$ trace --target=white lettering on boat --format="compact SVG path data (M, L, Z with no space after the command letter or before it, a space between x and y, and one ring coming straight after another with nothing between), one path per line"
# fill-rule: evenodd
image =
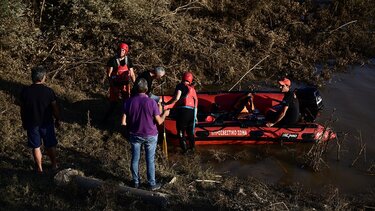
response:
M291 138L297 138L298 136L298 134L293 134L283 133L281 137L284 138L290 139Z
M218 131L210 132L210 136L244 136L248 135L248 132L245 130L220 130Z

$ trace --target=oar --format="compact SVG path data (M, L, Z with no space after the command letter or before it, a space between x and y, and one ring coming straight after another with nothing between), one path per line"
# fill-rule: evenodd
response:
M167 147L166 132L165 125L165 121L164 119L163 126L163 137L162 150L164 155L167 160L168 160L168 151ZM164 99L164 93L162 88L162 109L163 113L165 111L164 102L165 102Z

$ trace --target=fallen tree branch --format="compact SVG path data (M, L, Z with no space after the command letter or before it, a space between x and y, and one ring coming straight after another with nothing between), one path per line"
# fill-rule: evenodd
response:
M269 57L269 55L268 55L265 57L256 64L241 77L229 90L230 91L240 82L241 82L244 77L251 71L256 68L259 64Z
M362 154L362 153L366 151L366 144L364 144L361 148L361 149L355 160L352 162L351 166L354 166L355 164ZM364 155L365 157L365 154Z
M111 185L99 179L93 178L85 177L82 172L70 168L61 171L56 174L54 178L56 184L61 186L71 184L69 183L74 183L80 187L87 189L94 189L102 187L104 185ZM127 195L131 195L139 198L145 201L155 204L164 206L168 203L168 199L169 195L162 193L133 188L126 186L122 185L118 185L114 187L119 193Z
M350 24L356 23L357 21L358 20L355 20L351 21L342 25L339 27L335 29L330 31L329 33L331 34L331 33L340 29Z
M191 7L189 6L196 3L200 3L197 1L192 1L185 5L177 7L172 13L172 14L176 14L180 11L183 10L187 11L188 10L195 9L199 9L202 7L191 6Z
M359 137L358 137L359 139L361 148L355 160L354 159L351 165L351 166L355 166L354 165L360 157L362 154L363 153L365 163L366 161L366 143L363 143L362 133L360 131L359 133Z
M66 62L62 64L59 68L53 71L49 72L49 74L54 73L52 77L51 76L51 81L53 81L58 74L59 74L61 70L65 69L63 73L65 74L69 71L73 69L77 68L82 65L93 64L101 64L103 63L92 60L87 60L89 61L84 61L70 62Z
M43 58L42 62L44 62L49 56L52 52L56 46L56 42L52 47L48 53L48 55Z
M42 23L42 19L43 13L45 6L45 0L43 0L41 7L40 14L40 23L39 21L40 25Z
M9 110L11 109L7 108L0 113L3 114Z
M278 203L274 203L268 206L269 207L273 207L277 205L283 205L287 211L288 210L289 210L288 206L283 202L276 202ZM279 210L281 209L276 209Z
M194 181L199 182L213 183L222 183L220 181L212 180L207 180L203 179L203 180L198 179Z
M50 72L50 73L54 72L53 76L51 77L51 81L53 81L57 75L65 66L65 64L63 64L63 65L59 67L59 68L54 71Z
M262 198L254 191L251 193L262 203L266 202L268 201Z

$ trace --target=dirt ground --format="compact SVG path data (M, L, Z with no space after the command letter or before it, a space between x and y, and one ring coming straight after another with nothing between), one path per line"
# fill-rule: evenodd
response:
M228 176L218 177L212 169L202 168L202 158L199 153L182 156L177 155L177 159L167 162L163 159L159 149L157 156L157 177L164 185L160 192L171 194L170 203L163 208L126 195L117 194L111 185L95 190L83 190L74 185L63 187L55 186L53 179L54 173L49 167L48 158L45 165L49 172L44 175L36 175L33 171L33 163L30 150L26 145L26 135L21 126L18 102L19 93L23 85L30 84L30 68L36 65L45 65L49 71L47 84L56 91L63 118L63 125L57 132L59 143L58 151L61 169L72 168L80 170L86 175L104 180L111 184L130 184L130 160L129 145L119 132L119 118L115 116L106 123L102 123L103 113L108 108L107 95L108 83L105 78L105 65L121 41L130 44L130 55L134 60L136 74L159 64L167 68L166 84L162 89L170 89L178 82L183 71L192 70L202 91L208 86L221 84L223 89L227 89L264 57L268 58L244 77L242 88L250 81L263 81L271 85L278 77L287 76L293 80L320 86L335 72L342 71L348 64L363 63L374 57L375 47L374 23L375 3L369 0L321 1L268 1L158 0L132 0L128 1L108 0L1 1L0 55L0 208L6 210L82 210L159 209L174 210L178 209L189 210L226 209L241 210L259 209L264 210L337 210L374 208L374 191L354 196L342 194L336 187L327 187L325 193L312 193L297 185L292 187L266 185L254 178L241 179ZM197 179L217 180L221 183L199 183ZM141 174L145 176L145 165L142 159ZM155 93L161 93L160 86L156 86ZM167 184L175 176L176 183Z

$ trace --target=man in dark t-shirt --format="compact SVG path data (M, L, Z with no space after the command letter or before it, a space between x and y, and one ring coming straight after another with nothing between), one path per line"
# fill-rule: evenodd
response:
M280 86L281 92L285 93L284 94L284 97L280 105L281 105L281 109L276 113L276 118L272 118L271 122L266 123L266 127L271 127L275 125L281 126L284 125L292 125L297 123L299 119L299 105L298 100L295 94L295 93L290 90L291 85L291 81L289 79L285 78L284 79L278 82Z
M165 70L164 68L159 66L160 67L156 67L151 70L145 71L139 74L135 81L135 84L138 84L139 80L142 78L146 80L147 81L148 89L147 93L146 93L149 97L153 99L157 102L160 102L160 97L153 94L152 91L152 84L155 79L161 79L165 74ZM135 87L133 87L132 91L132 95L135 95L137 92L137 88Z
M281 103L281 105L288 108L284 117L280 122L280 124L291 125L297 123L299 119L299 105L298 100L295 95L294 92L290 91L289 91L287 92L286 92L283 99Z
M56 152L56 147L57 143L54 126L59 127L59 112L54 91L50 88L44 85L46 78L46 70L42 67L37 67L32 69L32 78L33 84L22 89L21 96L21 116L23 128L27 130L28 146L32 148L32 152L36 166L36 170L39 174L43 172L42 163L42 154L40 148L42 143L46 149L47 155L50 157L53 169L57 169Z

